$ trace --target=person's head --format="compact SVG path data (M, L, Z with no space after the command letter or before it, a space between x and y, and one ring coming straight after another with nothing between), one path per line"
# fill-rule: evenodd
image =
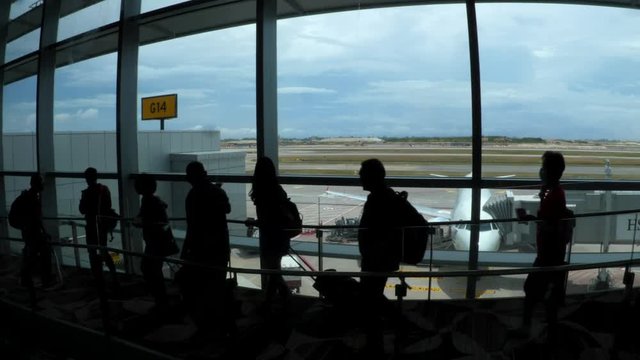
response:
M255 167L253 177L255 183L271 183L276 182L277 178L276 170L275 166L273 162L269 157L264 156L257 159Z
M192 161L187 165L186 170L186 177L188 182L192 185L201 181L206 180L207 173L202 163L198 161Z
M370 191L377 188L384 186L386 173L385 169L381 161L375 158L366 160L361 163L361 167L359 172L360 180L364 190Z
M156 192L157 187L157 183L155 179L149 174L141 174L136 177L134 186L137 193L141 195L150 195Z
M554 184L558 183L565 169L565 163L563 155L559 152L551 151L546 151L542 157L542 166L540 170L540 178L544 185Z
M98 179L97 171L96 169L92 167L88 167L84 172L84 176L86 181L88 185L92 185L97 183L97 177Z
M43 180L40 174L33 174L30 179L30 186L33 191L40 192L43 190Z
M252 177L252 187L249 194L252 200L256 199L258 193L262 194L267 193L277 185L277 175L275 166L272 160L268 157L263 156L258 158L254 169L254 173Z

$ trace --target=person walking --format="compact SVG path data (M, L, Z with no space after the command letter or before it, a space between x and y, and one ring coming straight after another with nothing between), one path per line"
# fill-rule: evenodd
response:
M560 184L560 180L565 169L565 162L562 153L547 150L542 157L542 166L539 173L542 184L539 194L540 202L537 216L529 215L522 209L517 209L517 216L522 221L536 221L537 226L536 241L536 257L532 266L541 267L557 266L565 264L566 247L568 239L566 234L573 225L571 220L566 219L570 214L566 207L566 200L565 193ZM555 338L558 308L564 299L566 271L554 271L552 272L535 272L528 275L524 285L525 296L522 329L528 333L530 329L534 307L537 302L545 301L550 339Z
M24 243L23 252L23 259L20 277L22 286L25 286L29 290L30 304L32 307L36 307L36 297L33 279L34 271L38 267L42 288L46 288L50 286L52 281L51 260L51 248L49 244L50 238L43 225L41 200L40 195L43 189L43 182L42 177L38 174L33 174L30 179L30 188L22 192L16 201L20 203L15 206L20 208L19 212L21 236Z
M103 290L104 282L104 278L102 268L104 262L108 268L112 278L112 283L114 290L118 288L118 282L115 264L108 251L104 248L107 244L108 231L103 224L103 217L108 214L112 206L110 192L108 187L98 182L98 174L96 169L92 167L88 167L84 173L87 188L82 193L79 208L80 213L85 216L86 226L86 244L92 246L88 248L91 269L98 286Z
M256 208L257 224L259 231L260 265L262 269L281 270L281 258L288 253L290 241L285 232L283 226L285 219L285 202L289 200L287 194L278 182L275 167L272 160L267 157L261 157L257 160L252 180L252 187L249 194ZM266 281L264 301L262 305L262 310L269 312L273 304L274 297L278 294L285 308L288 304L290 294L290 290L281 274L270 274L263 277Z
M167 211L167 204L154 194L157 188L157 181L150 174L140 174L135 181L135 191L142 196L140 210L133 224L142 228L145 245L144 256L141 261L141 270L147 286L155 301L155 306L151 311L160 314L168 310L168 300L164 275L162 270L164 262L163 257L169 255L174 250L168 250L168 246L174 243L173 236L169 225Z
M225 191L219 186L210 182L203 164L197 161L192 161L186 166L186 178L192 187L187 196L185 202L187 229L182 251L181 258L194 264L184 265L179 272L178 278L186 305L201 334L208 332L213 332L217 335L225 335L236 331L232 312L230 308L233 297L229 292L226 285L226 267L230 258L229 233L226 216L231 210L230 204Z

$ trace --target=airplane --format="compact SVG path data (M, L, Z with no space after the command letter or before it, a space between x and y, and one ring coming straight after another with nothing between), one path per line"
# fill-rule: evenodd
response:
M472 190L468 188L458 189L457 197L452 210L437 209L418 205L414 205L417 211L427 217L429 221L433 222L456 221L467 221L471 219L471 204ZM479 251L498 251L502 242L502 234L495 223L484 222L480 224L479 243L478 242ZM452 244L455 250L468 251L470 247L471 231L471 224L454 224L451 229L451 234ZM481 189L480 196L480 206L481 210L480 215L480 220L490 220L495 218L491 215L482 209L491 197L492 193L490 189ZM365 202L366 196L357 195L326 190L325 192L326 196L333 196L344 197ZM514 175L506 175L499 178L511 177ZM442 177L444 176L433 174L435 176ZM471 177L470 173L465 177Z

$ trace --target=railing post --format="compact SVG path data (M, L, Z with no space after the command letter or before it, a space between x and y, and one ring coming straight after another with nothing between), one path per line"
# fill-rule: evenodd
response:
M429 267L429 272L433 271L432 270L433 254L433 235L429 232L428 231L429 241L430 252ZM428 285L428 299L427 299L430 303L431 298L432 284L432 278L433 277L429 276Z
M78 244L77 225L75 221L70 222L71 226L72 236L72 241L74 245L74 251L75 263L77 268L81 268L79 249L77 246Z
M318 263L319 271L323 271L323 242L322 240L323 236L322 229L318 228L316 232L316 236L318 240Z

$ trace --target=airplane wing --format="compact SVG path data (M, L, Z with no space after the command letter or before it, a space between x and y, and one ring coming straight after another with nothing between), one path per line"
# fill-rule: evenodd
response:
M324 194L330 197L343 197L351 199L358 200L364 202L366 201L366 196L357 195L332 191L328 190L326 190Z
M413 205L416 209L419 212L423 215L432 218L436 218L442 221L447 221L451 219L451 211L449 210L440 209L432 208L424 206L417 205ZM327 190L324 195L331 197L343 197L351 199L358 200L364 202L366 201L366 196L357 195Z

